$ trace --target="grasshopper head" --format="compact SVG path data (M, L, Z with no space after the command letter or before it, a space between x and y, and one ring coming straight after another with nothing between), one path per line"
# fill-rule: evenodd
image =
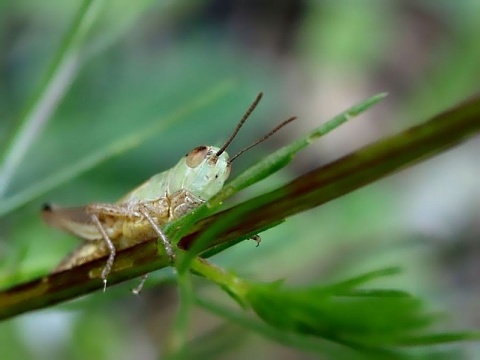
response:
M238 132L257 105L262 97L264 93L259 93L254 101L243 116L230 136L220 148L212 146L199 146L190 151L175 167L169 175L168 182L168 188L170 195L179 190L186 190L203 200L207 200L220 191L229 175L232 161L249 149L264 141L288 123L296 119L296 117L292 117L283 122L267 134L252 144L242 150L230 159L228 155L225 151L236 136Z
M183 179L181 180L181 188L187 190L202 200L206 200L210 198L221 190L230 173L230 163L228 154L224 151L219 154L219 148L212 146L198 146L189 152L181 161L179 165L177 174L175 174L176 178L181 179L183 174Z

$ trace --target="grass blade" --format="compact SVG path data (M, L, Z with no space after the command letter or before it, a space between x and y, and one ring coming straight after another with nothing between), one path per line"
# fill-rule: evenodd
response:
M84 0L76 15L74 20L69 30L66 34L43 80L26 107L23 113L18 120L3 153L3 158L0 163L0 199L5 194L6 190L23 158L34 140L39 134L77 74L79 66L79 52L82 41L95 20L101 0Z

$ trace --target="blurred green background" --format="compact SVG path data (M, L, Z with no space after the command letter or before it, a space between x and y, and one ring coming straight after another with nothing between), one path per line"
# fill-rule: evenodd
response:
M287 169L241 194L246 197L287 182L298 175L380 138L418 123L477 92L480 58L480 3L476 1L288 1L109 1L100 1L92 17L93 24L67 71L47 122L36 133L0 201L1 205L57 172L117 142L127 144L130 135L164 122L166 127L130 148L4 214L0 219L0 289L49 272L79 241L44 225L38 214L43 202L72 205L115 200L152 175L173 166L189 149L201 144L221 145L259 90L265 92L264 99L231 147L232 155L289 116L298 115L300 120L234 163L233 176L267 154L366 97L385 90L391 95L378 106L301 153ZM262 234L261 247L245 241L214 258L214 262L247 277L262 280L285 278L290 285L325 282L383 266L401 265L406 272L383 286L404 288L428 300L433 309L448 312L447 325L452 330L480 327L480 265L480 169L478 159L480 145L478 137L449 152L312 211L293 217L283 224ZM137 282L128 283L58 306L28 314L0 323L1 359L159 359L177 302L175 286L157 284L168 271L153 274L140 298L128 292ZM29 102L39 86L82 2L78 1L0 1L0 152L4 150ZM211 349L210 358L310 359L318 356L283 346L199 310L192 319L192 347ZM480 347L467 343L453 347L455 359L479 359ZM220 95L174 122L166 122L172 114L190 109L194 101L217 90ZM200 280L198 290L231 303L218 289Z

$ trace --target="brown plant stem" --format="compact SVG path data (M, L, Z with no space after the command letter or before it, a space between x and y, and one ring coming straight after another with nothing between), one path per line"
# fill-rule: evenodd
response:
M346 194L354 190L451 147L480 131L480 98L477 97L436 116L427 122L376 142L342 158L299 177L285 186L250 200L200 221L191 232L180 241L179 246L188 250L202 231L213 226L219 226L215 238L206 246L204 255L207 256L233 245L240 240L269 227L287 217L320 205ZM102 282L99 275L105 264L105 259L100 259L66 271L18 285L0 292L0 320L28 311L49 306L102 288ZM134 278L146 272L168 266L168 260L161 245L156 243L156 238L118 253L109 281L110 285ZM226 224L221 222L222 218L237 215L237 221Z

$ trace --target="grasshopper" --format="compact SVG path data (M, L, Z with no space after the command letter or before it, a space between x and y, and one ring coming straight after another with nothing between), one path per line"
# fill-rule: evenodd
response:
M130 247L152 238L159 237L163 243L167 255L173 264L175 256L171 243L163 231L162 226L189 213L220 191L229 176L232 162L241 154L269 137L297 117L292 117L281 123L268 134L242 150L230 159L226 150L261 99L264 93L259 93L239 122L231 135L221 147L199 145L184 156L173 168L155 175L113 204L103 203L96 203L84 206L68 208L61 208L48 204L43 205L42 216L47 224L70 233L84 240L84 243L70 254L54 269L54 273L70 269L85 263L109 255L100 276L106 289L108 275L112 269L117 251ZM144 274L140 289L146 277Z

